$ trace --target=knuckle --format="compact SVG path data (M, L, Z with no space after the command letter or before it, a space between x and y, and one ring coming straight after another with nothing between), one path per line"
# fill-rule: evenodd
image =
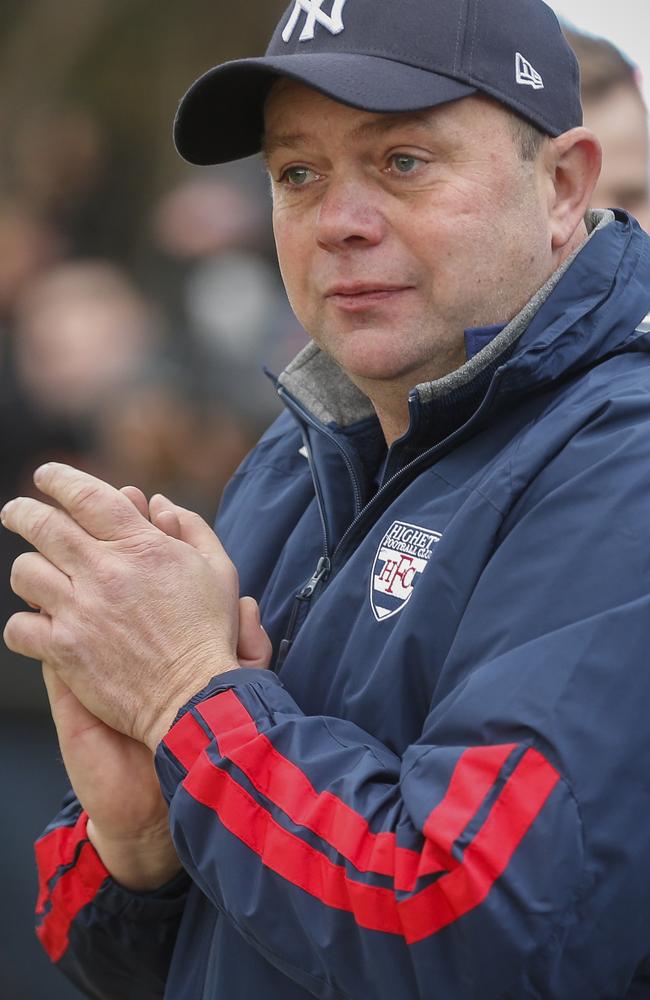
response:
M70 499L71 506L75 508L82 508L90 505L94 505L98 499L101 491L99 485L92 482L81 481L71 488Z
M79 653L79 641L75 631L64 625L59 624L52 636L53 657L56 662L64 663L69 665L77 660Z
M96 561L94 568L94 577L101 591L109 594L113 594L121 589L124 585L127 573L124 565L124 561L117 558L104 556Z
M48 533L52 526L53 517L56 513L54 508L45 503L40 502L36 502L27 513L26 519L29 523L31 528L31 535L37 547L44 535Z

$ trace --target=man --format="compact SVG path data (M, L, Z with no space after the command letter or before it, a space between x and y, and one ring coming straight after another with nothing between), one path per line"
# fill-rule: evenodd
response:
M276 383L287 410L241 467L226 493L215 536L203 522L162 498L122 492L63 465L44 465L34 481L60 508L21 498L4 507L2 520L37 546L13 568L13 587L36 609L12 617L5 630L9 646L42 661L66 765L76 792L40 842L39 936L55 962L92 997L243 998L597 998L649 996L648 696L650 405L650 242L626 213L585 215L599 169L599 145L581 123L576 63L550 10L539 0L420 0L381 6L365 0L321 4L298 0L285 12L265 58L228 64L205 75L186 95L177 118L176 142L187 159L205 163L253 153L262 140L273 187L275 233L283 275L296 313L314 340Z
M632 213L646 230L650 230L650 159L647 110L639 85L636 70L611 42L564 28L564 34L578 57L581 73L581 91L585 125L597 135L603 147L603 168L593 196L593 205L621 207Z

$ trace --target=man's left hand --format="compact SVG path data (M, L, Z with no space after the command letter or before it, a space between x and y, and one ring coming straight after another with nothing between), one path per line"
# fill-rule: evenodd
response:
M38 469L33 480L41 491L59 504L61 510L31 498L18 498L5 505L1 517L4 526L25 538L38 551L20 555L11 571L13 590L41 613L19 612L10 618L3 633L8 647L16 652L48 663L88 710L111 727L155 749L181 707L215 675L237 667L239 604L237 572L213 531L196 515L191 515L196 548L166 534L144 518L124 494L96 478L65 465L51 463Z

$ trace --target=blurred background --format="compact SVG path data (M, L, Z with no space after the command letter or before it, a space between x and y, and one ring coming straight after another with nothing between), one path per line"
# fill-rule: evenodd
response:
M161 491L212 520L224 482L279 409L271 385L260 371L263 364L278 373L306 338L286 302L274 258L266 177L257 158L220 168L190 168L177 158L170 140L171 119L180 96L198 74L221 60L260 53L285 3L269 0L230 5L213 0L97 0L3 0L0 27L0 284L0 501L34 492L30 474L43 459L71 462L117 485L134 482L148 494ZM70 1000L79 996L49 964L32 935L32 909L36 893L31 844L56 810L66 786L37 664L13 656L0 644L0 1000ZM567 0L554 6L579 31L608 36L626 53L592 39L571 37L585 64L585 117L605 144L606 171L595 202L628 208L648 227L648 129L642 94L650 76L643 68L650 20L649 0L622 0L616 5ZM8 587L9 568L22 546L4 530L0 534L0 597L3 621L20 606Z

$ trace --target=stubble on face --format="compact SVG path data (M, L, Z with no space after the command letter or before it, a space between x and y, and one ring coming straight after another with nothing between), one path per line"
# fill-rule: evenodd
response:
M374 402L381 396L405 400L410 386L442 376L464 362L464 330L471 326L509 322L552 271L550 247L545 223L538 165L520 160L507 112L488 98L472 97L412 116L375 115L344 106L300 84L281 80L266 103L267 156L274 194L274 225L281 268L294 310L314 340L330 354ZM402 177L393 156L402 154L415 159L414 169ZM287 172L300 186L287 185ZM408 158L397 165L410 169Z

